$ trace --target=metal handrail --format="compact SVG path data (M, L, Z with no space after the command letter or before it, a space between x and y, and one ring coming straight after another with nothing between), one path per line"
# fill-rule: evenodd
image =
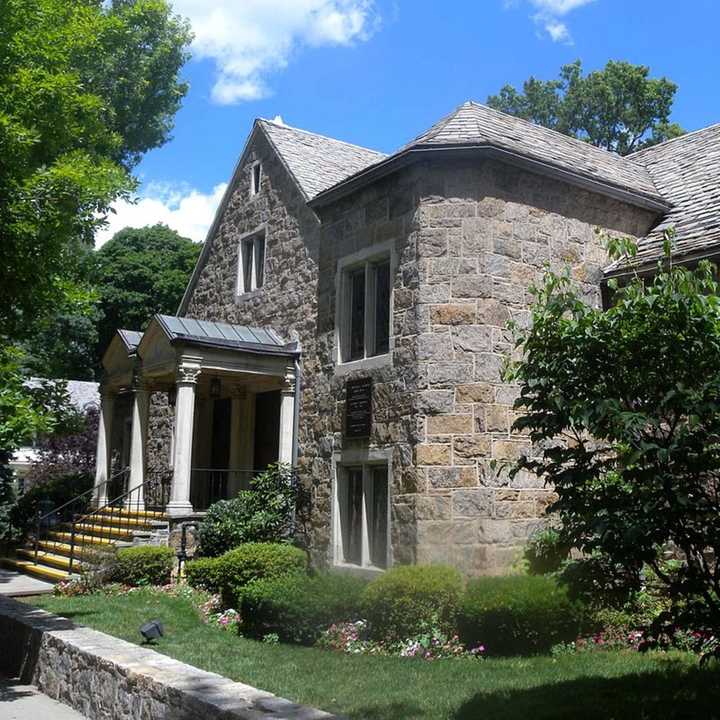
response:
M94 485L88 490L82 493L44 515L38 517L37 520L40 523L47 518L60 512L60 511L84 497L94 492L96 488L106 485L118 478L123 474L128 472L129 468L127 467L114 474L109 478L101 483Z

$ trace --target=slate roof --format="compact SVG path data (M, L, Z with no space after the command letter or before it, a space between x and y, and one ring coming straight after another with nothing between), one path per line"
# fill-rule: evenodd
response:
M359 171L386 158L386 154L271 121L261 119L257 122L263 129L289 171L308 200Z
M617 261L606 269L607 274L621 272L629 266L645 266L655 264L663 255L662 243L663 231L672 226L676 231L674 253L677 257L699 256L720 245L720 124L716 124L655 146L637 152L630 156L633 162L643 165L653 178L656 186L674 206L650 233L638 243L638 253L631 263L626 260Z
M167 334L171 342L180 341L189 344L264 352L274 354L294 354L296 350L295 342L288 344L270 327L257 328L220 322L157 314L155 318Z
M469 100L408 144L405 148L421 146L489 144L596 179L655 198L661 197L648 171L641 165L615 154L541 126Z

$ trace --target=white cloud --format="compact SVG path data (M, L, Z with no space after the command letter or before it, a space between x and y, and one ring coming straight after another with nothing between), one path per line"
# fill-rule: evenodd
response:
M162 223L195 241L203 241L211 224L218 206L227 187L227 183L222 183L215 186L210 194L206 194L184 185L179 186L170 184L153 183L148 185L144 193L134 202L121 200L112 205L115 212L108 215L106 227L98 231L95 236L96 247L100 247L118 231L128 226L137 228Z
M595 0L529 0L530 5L534 7L536 11L531 17L535 24L545 32L553 42L572 44L573 40L567 24L563 18L573 11L594 1ZM517 0L505 0L505 8L518 6Z
M268 75L287 66L293 54L304 46L347 46L354 42L367 40L378 27L380 19L373 0L174 0L175 11L189 18L195 35L193 49L196 57L212 59L218 72L212 92L212 99L221 104L229 104L244 100L255 100L271 94L266 80Z

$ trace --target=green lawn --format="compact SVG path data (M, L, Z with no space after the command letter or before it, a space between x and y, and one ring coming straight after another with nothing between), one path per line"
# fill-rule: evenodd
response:
M301 702L356 718L396 720L402 718L473 720L627 719L640 720L679 718L698 720L720 719L720 670L699 670L693 657L679 653L642 655L630 652L601 652L551 657L475 660L458 659L430 662L400 658L349 656L310 648L266 644L245 639L203 624L188 600L144 591L125 596L35 597L27 602L138 644L138 627L148 619L161 618L167 632L155 649L180 660Z

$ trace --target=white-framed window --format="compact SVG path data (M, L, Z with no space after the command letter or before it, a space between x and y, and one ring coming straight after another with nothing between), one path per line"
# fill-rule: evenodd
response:
M251 167L250 190L250 196L253 197L260 191L262 176L262 163L258 161L253 163Z
M240 295L254 291L262 287L264 283L265 249L265 231L261 230L240 238L238 253L238 271L237 294Z
M383 570L388 566L389 550L389 467L387 461L358 462L346 462L336 465L336 474L334 508L334 560L336 565L372 570Z
M392 311L393 260L390 244L379 248L371 248L363 254L343 259L339 265L338 300L337 312L339 363L349 363L389 355Z

